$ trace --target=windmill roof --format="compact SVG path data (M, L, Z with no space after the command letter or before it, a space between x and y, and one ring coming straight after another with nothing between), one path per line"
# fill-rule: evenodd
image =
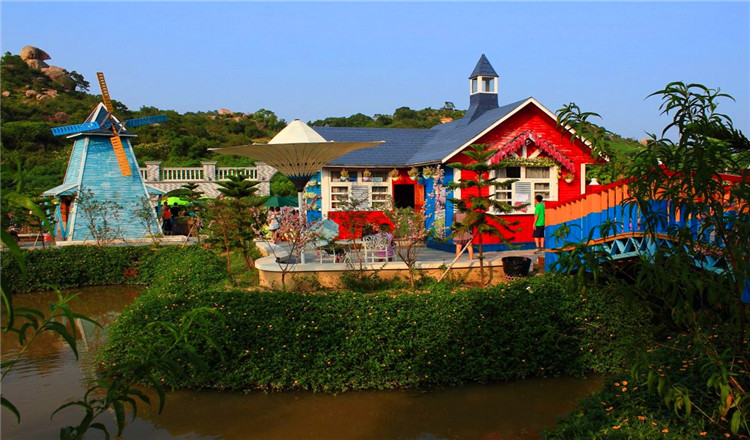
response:
M469 77L469 79L475 78L479 76L488 76L497 77L498 75L484 54L482 54L477 64Z
M50 189L43 192L42 195L45 196L49 196L56 197L62 195L70 195L76 192L78 188L78 183L68 183L66 184L62 184Z
M456 150L473 140L498 121L529 100L525 99L497 108L488 110L471 121L461 119L426 129L357 128L353 127L311 127L327 140L341 142L381 140L387 141L378 147L353 151L328 163L333 166L370 166L393 167L415 165L439 162L449 156Z
M84 122L86 123L91 122L98 122L101 128L78 133L68 136L70 138L81 136L105 136L112 137L113 133L110 127L111 122L108 118L109 114L104 104L100 102L94 109ZM135 137L136 135L127 131L124 127L119 134L122 137ZM121 122L113 114L113 118L119 123Z

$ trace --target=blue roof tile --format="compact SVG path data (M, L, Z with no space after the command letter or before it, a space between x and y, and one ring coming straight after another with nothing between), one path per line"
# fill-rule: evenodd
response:
M479 76L492 77L498 77L498 75L484 54L482 54L477 64L469 77L471 79Z
M311 127L327 140L347 142L385 140L384 145L358 150L341 156L328 164L336 166L364 166L399 167L439 162L527 101L526 99L486 111L470 121L462 119L439 125L429 129L354 128L348 127Z

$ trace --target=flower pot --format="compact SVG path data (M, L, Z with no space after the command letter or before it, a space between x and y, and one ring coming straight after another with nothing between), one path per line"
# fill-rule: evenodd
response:
M363 182L369 182L371 179L371 177L364 177L362 178Z
M502 260L503 266L503 270L506 276L513 277L527 277L530 269L531 259L526 257L511 256L509 257L503 257Z
M569 184L573 182L574 181L574 177L572 176L568 176L570 177L566 177L565 176L564 181Z
M340 177L340 181L342 182L346 182L348 181L348 177Z
M415 176L410 176L410 179L413 180L417 180L417 177Z

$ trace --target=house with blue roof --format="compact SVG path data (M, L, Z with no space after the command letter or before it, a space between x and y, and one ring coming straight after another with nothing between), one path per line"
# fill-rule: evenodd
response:
M392 199L396 207L425 208L430 224L448 229L452 223L453 207L450 202L436 204L434 200L449 197L461 198L461 194L434 194L434 177L424 175L423 171L440 166L445 173L444 184L462 179L461 172L446 166L452 162L465 162L471 160L462 153L472 144L488 144L499 151L492 160L514 160L518 165L502 169L498 177L519 180L509 189L491 188L483 194L518 206L529 204L527 208L510 215L509 221L519 220L520 231L509 238L517 244L532 243L532 226L535 195L542 195L547 206L568 201L586 192L586 166L598 162L588 145L572 137L568 128L557 126L555 115L532 97L499 106L499 76L483 54L469 77L469 108L463 118L425 129L360 128L338 127L311 127L326 140L340 142L385 141L382 145L350 152L330 162L308 188L308 195L317 194L321 198L316 202L319 215L345 225L354 205L356 210L367 214L370 223L379 224L384 218L382 212ZM502 248L498 238L482 237L484 243Z

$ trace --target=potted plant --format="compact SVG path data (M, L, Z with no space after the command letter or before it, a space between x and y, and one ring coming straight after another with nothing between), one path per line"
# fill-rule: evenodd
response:
M415 180L417 179L419 175L419 171L416 167L412 167L412 168L408 170L408 175L410 176L411 180Z
M567 183L569 184L572 183L575 177L575 176L573 173L565 171L562 175L563 180Z
M429 167L424 167L422 170L422 176L426 179L432 178L435 174L435 169L432 167L431 167L427 166Z
M342 169L340 173L340 179L343 183L344 182L348 181L349 177L349 173L346 169Z
M370 169L365 169L363 173L363 180L364 182L368 182L371 180L372 174L369 170Z
M400 175L399 171L395 168L389 172L390 177L394 180L399 180L400 176Z

